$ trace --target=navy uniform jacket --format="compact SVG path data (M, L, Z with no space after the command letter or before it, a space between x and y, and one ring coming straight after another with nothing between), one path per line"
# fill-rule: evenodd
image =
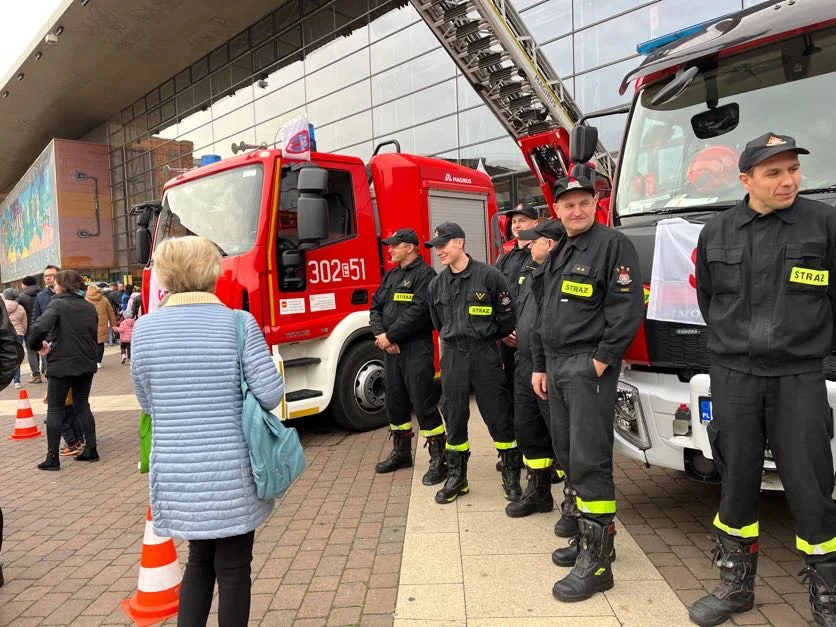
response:
M433 325L430 315L428 301L428 290L430 282L436 275L435 271L419 257L405 267L396 267L386 273L373 297L370 312L370 325L375 336L385 333L391 343L405 343L411 340L420 339L431 341Z
M472 341L495 341L507 336L515 329L515 312L508 284L502 273L494 267L473 259L468 255L469 262L466 269L456 275L447 267L431 281L429 291L430 311L435 328L439 330L441 341L465 344Z
M594 223L589 230L573 238L564 235L541 268L539 286L542 303L532 343L535 372L546 372L545 357L558 357L587 352L593 353L593 358L619 369L624 354L635 336L644 314L643 289L636 251L629 239L622 232Z
M799 196L790 207L762 216L748 206L748 195L737 205L712 219L700 233L696 267L697 295L701 312L711 331L708 345L714 362L735 370L766 376L777 376L822 370L822 359L833 350L836 290L836 210L829 205Z

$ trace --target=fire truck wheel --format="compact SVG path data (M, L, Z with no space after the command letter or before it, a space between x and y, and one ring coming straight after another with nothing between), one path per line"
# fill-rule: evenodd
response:
M384 372L381 354L370 341L361 341L350 346L341 357L337 372L333 396L328 411L335 421L345 428L356 431L366 431L384 426L387 422L384 405L385 397Z

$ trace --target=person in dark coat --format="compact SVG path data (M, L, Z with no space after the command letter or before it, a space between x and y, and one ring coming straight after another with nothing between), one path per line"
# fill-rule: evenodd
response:
M20 291L18 300L26 312L27 318L27 329L30 329L35 320L34 313L35 302L37 297L41 290L37 285L35 277L29 276L22 279L22 291ZM36 351L27 351L28 361L31 372L31 377L28 383L41 383L40 357Z
M55 295L43 313L35 322L28 339L28 348L49 356L47 431L48 452L45 461L37 467L43 470L56 470L60 469L59 448L66 399L69 391L73 391L73 404L80 420L85 438L85 451L73 459L80 461L98 461L95 422L89 404L89 397L93 376L97 369L98 341L98 315L94 306L85 300L85 284L80 274L73 270L65 270L58 273L55 283Z
M23 347L19 342L17 334L12 325L5 307L0 299L0 390L6 388L11 382L24 357ZM2 549L3 527L3 518L2 509L0 509L0 549ZM4 576L0 562L0 588L4 583Z

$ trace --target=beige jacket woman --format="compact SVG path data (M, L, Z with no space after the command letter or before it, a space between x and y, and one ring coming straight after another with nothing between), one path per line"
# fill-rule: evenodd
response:
M116 325L116 318L111 304L109 300L105 298L100 288L95 285L89 285L86 294L86 300L92 304L96 309L98 316L98 323L97 340L99 344L107 343L108 331L108 327Z

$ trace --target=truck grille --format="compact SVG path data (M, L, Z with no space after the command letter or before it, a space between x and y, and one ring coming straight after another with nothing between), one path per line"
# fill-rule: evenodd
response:
M654 367L708 372L711 361L707 343L711 333L706 327L650 320L645 320L645 328L650 361ZM836 350L824 360L824 371L827 380L836 381Z

